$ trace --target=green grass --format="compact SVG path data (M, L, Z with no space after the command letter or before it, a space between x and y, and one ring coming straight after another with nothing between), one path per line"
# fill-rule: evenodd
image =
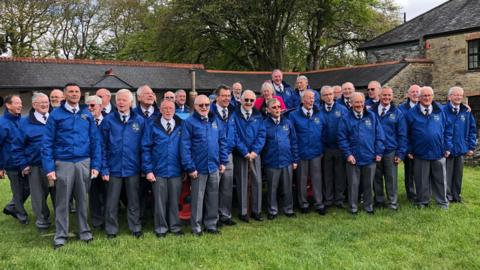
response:
M464 204L453 204L447 212L434 206L419 211L406 202L403 181L399 182L401 209L397 212L378 210L373 217L362 212L353 217L344 210L334 209L322 217L315 213L305 215L297 214L297 219L288 219L283 216L273 221L243 223L233 227L223 228L220 236L206 235L196 239L188 233L183 237L168 236L164 239L158 239L154 236L151 219L144 230L145 236L141 239L135 239L127 232L125 214L122 218L121 234L115 240L108 240L103 232L94 230L94 241L87 245L72 238L65 247L57 251L52 250L53 228L41 235L35 227L31 213L29 225L23 226L11 217L0 214L0 269L65 269L70 268L123 269L347 269L480 269L480 168L465 168L463 194ZM11 197L8 181L2 180L0 184L0 206L4 206ZM28 213L32 212L29 199L26 204ZM187 225L183 231L191 232ZM71 221L75 223L75 217L71 215Z

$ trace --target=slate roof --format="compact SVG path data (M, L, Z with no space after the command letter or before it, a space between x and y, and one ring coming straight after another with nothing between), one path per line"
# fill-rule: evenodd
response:
M480 29L480 1L476 0L451 0L424 13L405 23L371 40L360 45L358 50L364 50L369 48L380 47L402 43L407 43L419 41L423 37L429 37L460 32L476 29Z

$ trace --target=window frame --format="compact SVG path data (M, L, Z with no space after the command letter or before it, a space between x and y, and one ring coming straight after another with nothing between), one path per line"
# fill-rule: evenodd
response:
M469 40L467 44L467 70L472 71L476 71L480 70L480 39L472 39L474 40ZM473 47L474 49L476 45L476 49L477 47L476 53L473 52ZM472 66L475 65L477 66Z

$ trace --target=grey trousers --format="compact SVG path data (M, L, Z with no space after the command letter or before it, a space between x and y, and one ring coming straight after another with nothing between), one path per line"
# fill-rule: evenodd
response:
M205 229L216 230L216 227L218 219L218 206L219 176L218 170L216 172L209 174L199 174L197 179L191 179L191 193L192 199L191 208L192 206L191 215L191 222L192 232L198 233L202 231L201 225L203 218L203 222ZM202 212L205 211L205 214Z
M343 156L343 152L339 149L329 149L327 148L323 157L323 172L324 170L323 180L325 189L324 190L324 199L325 205L329 206L333 204L337 205L341 205L345 199L345 191L347 186L346 171L345 163L346 161Z
M71 162L55 161L57 179L55 182L56 187L55 212L56 218L55 216L56 232L54 238L54 245L63 244L67 241L69 228L69 203L72 195L74 196L77 209L77 224L80 240L89 240L93 238L88 223L87 213L88 203L88 193L90 186L90 159L86 159L75 163Z
M10 202L4 207L11 212L15 213L19 221L25 221L29 218L24 207L24 204L28 197L29 197L30 193L28 178L22 176L20 171L11 171L6 171L8 177L10 181L10 185L12 194L12 198Z
M281 192L283 200L282 204L284 213L289 214L293 213L293 203L292 186L293 170L291 165L284 168L264 168L267 180L268 188L268 213L274 215L278 215L278 208L277 195L279 186L281 186Z
M461 199L460 192L461 194L462 180L463 176L464 156L451 157L452 156L446 159L446 164L447 186L447 199L450 201L454 200L455 201L460 201Z
M348 185L348 190L349 198L348 198L350 210L352 212L358 212L358 201L360 186L360 182L362 185L364 208L367 211L373 211L373 196L372 185L375 174L376 166L375 162L368 165L358 166L360 165L353 165L349 163L346 164L346 170Z
M233 159L234 161L234 172L236 183L237 197L239 201L239 215L248 215L248 184L249 178L248 174L249 170L249 166L251 166L252 190L252 212L257 214L261 214L262 204L262 184L261 161L260 156L257 157L251 162L244 158L238 155L234 155Z
M89 206L91 215L92 225L95 227L99 227L105 224L105 215L106 193L106 189L108 184L102 180L101 176L91 180L91 185L89 193Z
M398 177L397 164L394 163L395 151L385 154L380 162L377 162L376 167L375 177L373 182L375 202L382 204L386 203L384 192L384 186L386 190L387 202L388 206L395 209L398 207L397 188L398 188L397 183Z
M296 186L297 192L297 196L300 208L308 208L309 206L307 190L308 178L310 176L313 192L314 206L316 210L321 209L325 207L323 199L322 182L322 157L320 156L310 160L302 160L300 161L296 170L297 185Z
M229 162L225 169L224 173L220 176L219 197L219 217L220 221L224 221L232 218L231 209L232 211L232 207L233 177L233 157L231 153L229 156Z
M170 229L170 232L177 232L181 230L181 225L179 217L179 201L182 185L182 177L165 178L156 176L156 181L152 184L152 188L154 196L154 231L157 233L167 233Z
M32 210L36 216L36 223L37 228L42 229L47 229L51 224L49 219L50 215L50 211L47 202L47 198L49 194L51 198L53 207L55 208L55 187L48 187L48 180L42 168L38 166L31 166L31 172L29 176L29 184L31 195Z
M406 193L409 200L414 201L416 200L415 186L414 173L414 159L410 159L406 156L403 162L404 162L404 179Z
M140 177L136 174L135 176L123 177L119 177L111 176L107 188L107 198L105 212L105 230L107 234L117 234L119 229L118 220L118 211L119 201L123 183L124 181L128 200L127 211L127 216L128 226L131 232L139 232L141 229L139 199L139 185Z
M448 201L446 195L447 190L446 175L446 162L444 157L438 160L426 160L415 158L414 163L414 173L416 189L416 205L429 205L430 199L432 193L435 200L441 207L448 208Z

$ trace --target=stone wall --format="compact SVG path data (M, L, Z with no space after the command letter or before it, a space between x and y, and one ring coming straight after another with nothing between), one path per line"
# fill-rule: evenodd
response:
M391 87L394 91L395 97L395 101L397 104L403 101L405 97L406 93L411 84L426 85L430 85L432 82L432 63L427 61L420 62L411 62L402 70L384 85Z
M400 45L395 45L382 48L367 49L365 52L368 63L373 63L391 61L398 61L402 60L406 58L422 58L424 57L419 47L418 42L414 42L416 43L412 43Z
M434 63L432 71L432 78L433 76L432 86L436 91L436 95L446 96L449 88L457 85L463 87L466 95L480 91L480 71L467 71L467 56L468 40L471 39L480 38L480 32L475 33L459 34L456 35L426 39L427 44L426 55L427 59L432 60Z

